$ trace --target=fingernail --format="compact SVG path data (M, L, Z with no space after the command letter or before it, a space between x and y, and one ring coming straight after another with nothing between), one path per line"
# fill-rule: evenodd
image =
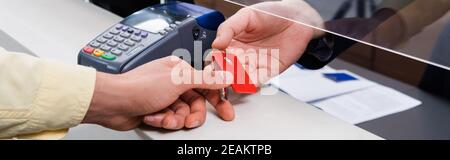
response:
M153 122L155 120L155 116L146 116L145 119L147 121Z
M167 126L171 129L173 129L177 127L177 121L173 120L169 123L169 126Z
M200 125L200 121L196 120L198 121L194 121L190 126L187 127L190 128L195 128L199 126Z

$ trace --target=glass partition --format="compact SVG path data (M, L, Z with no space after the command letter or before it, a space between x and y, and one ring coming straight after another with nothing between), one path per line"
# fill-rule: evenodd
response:
M450 0L437 0L433 1L425 0L319 0L283 0L283 2L271 0L227 0L228 2L243 6L246 6L252 9L300 23L330 33L335 34L378 48L418 61L432 65L446 70L450 70L450 25L449 20Z
M388 96L387 91L380 91L379 96L361 92L350 92L357 98L346 95L308 103L342 119L350 118L349 122L356 123L360 127L388 139L426 139L430 137L438 139L448 139L449 131L448 123L450 111L450 38L450 0L298 0L226 0L227 2L254 10L256 14L267 14L313 28L320 34L316 38L328 34L337 35L338 40L352 40L357 42L348 47L333 61L326 67L317 71L312 71L299 67L303 71L301 75L292 76L295 69L284 72L277 87L290 95L310 95L318 91L327 90L334 93L337 89L332 88L320 89L320 82L315 81L308 85L303 84L316 72L319 76L323 73L340 73L349 71L377 84L376 87L385 86L419 101L420 105L399 113L360 123L354 121L351 119L359 117L359 113L375 113L383 109L395 109L399 102L413 102L396 96ZM277 27L275 22L268 21L267 24ZM367 104L374 104L371 108ZM300 33L293 36L302 36Z

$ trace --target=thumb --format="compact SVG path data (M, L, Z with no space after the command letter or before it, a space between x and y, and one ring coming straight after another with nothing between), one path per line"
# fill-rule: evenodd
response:
M214 71L213 66L208 66L203 70L198 70L194 69L191 65L182 60L174 56L163 59L170 63L169 65L172 69L170 74L171 78L175 85L180 85L180 93L183 93L189 90L194 89L208 89L215 90L227 87L234 82L234 78L232 73L224 71Z
M233 38L238 35L242 32L246 30L250 22L251 14L251 13L250 9L246 8L242 9L219 26L217 33L217 36L212 45L213 48L220 49L224 49L228 48Z
M192 88L199 89L206 89L215 90L225 88L229 86L233 83L233 76L234 75L229 72L225 71L214 71L210 72L206 71L196 71L194 72L198 72L193 76L198 78L195 79L199 79L199 76L202 76L203 80L199 83L193 83Z
M196 80L191 81L194 82L191 87L191 88L188 89L206 89L215 90L225 88L231 85L232 84L234 79L232 74L230 72L224 71L208 71L204 70L206 71L194 71L194 77L203 77L202 81Z

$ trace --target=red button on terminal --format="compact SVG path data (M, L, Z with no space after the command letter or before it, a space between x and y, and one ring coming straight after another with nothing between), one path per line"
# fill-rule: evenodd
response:
M95 49L91 47L87 46L83 48L83 52L88 54L92 54L93 53Z

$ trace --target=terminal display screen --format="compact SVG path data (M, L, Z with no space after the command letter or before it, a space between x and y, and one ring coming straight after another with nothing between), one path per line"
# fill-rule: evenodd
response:
M172 11L168 10L160 9L149 8L144 10L143 10L132 15L123 20L122 23L131 26L154 33L157 33L165 28L171 26L169 25L173 23L176 21L182 21L186 19L188 15L181 13L176 13Z

